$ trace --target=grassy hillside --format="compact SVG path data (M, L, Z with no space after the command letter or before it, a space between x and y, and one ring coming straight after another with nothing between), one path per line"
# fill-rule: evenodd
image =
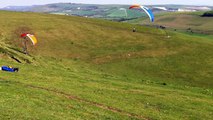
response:
M168 13L156 15L155 23L153 24L157 25L161 25L165 26L169 28L185 31L190 31L188 30L198 33L210 34L213 35L213 18L209 17L202 17L203 13L204 12L197 12L193 13ZM141 23L145 24L149 24L149 20L144 18L141 18L141 19L130 21L128 22L132 23L141 24ZM152 23L151 25L153 25Z
M95 19L89 19L78 17L73 17L43 14L11 12L0 11L0 56L1 58L0 65L8 65L15 66L20 68L20 72L14 73L0 72L0 90L1 94L0 99L0 118L3 119L143 119L147 120L151 119L193 119L211 119L213 108L212 106L213 102L213 70L213 42L211 36L203 36L191 35L169 31L171 37L167 38L166 34L162 30L123 23L113 22ZM30 57L21 53L21 40L19 36L22 31L35 34L39 41L37 46L33 46L28 43ZM134 26L138 30L136 33L130 32ZM14 58L18 59L19 63Z

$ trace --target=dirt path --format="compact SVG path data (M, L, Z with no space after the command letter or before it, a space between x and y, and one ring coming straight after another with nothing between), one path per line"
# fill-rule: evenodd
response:
M125 111L117 108L105 105L104 104L91 101L84 99L81 98L64 92L54 89L47 88L39 86L32 85L19 82L15 81L11 81L3 80L1 79L0 81L3 81L8 84L17 84L21 85L25 87L41 90L46 90L44 91L50 92L61 95L69 99L74 100L78 102L85 103L89 105L93 106L109 111L130 117L138 119L149 120L151 119L148 118L143 116L128 112Z
M36 89L44 90L50 92L59 94L65 96L66 98L80 102L82 102L90 105L95 106L102 109L107 110L112 112L117 113L131 117L139 119L148 120L149 120L149 119L143 116L128 112L122 110L117 108L105 105L104 104L95 102L80 98L76 96L60 91L47 88L43 87L36 86L32 85L25 85L25 86Z

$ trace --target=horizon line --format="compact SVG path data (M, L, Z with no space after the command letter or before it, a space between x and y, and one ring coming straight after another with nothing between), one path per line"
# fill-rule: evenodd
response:
M41 4L27 5L9 5L4 7L0 7L0 8L13 7L26 7L30 6L28 7L33 6L40 6L44 5L57 4L61 3L68 4L69 3L74 4L78 4L93 5L133 5L131 4L108 4L110 3L103 4L105 3L100 4L96 3L98 4L94 3L78 3L64 2L56 2L58 3L53 3ZM152 6L157 5L179 5L194 6L204 6L213 7L213 5L208 5L194 4L144 4L148 6L154 5Z

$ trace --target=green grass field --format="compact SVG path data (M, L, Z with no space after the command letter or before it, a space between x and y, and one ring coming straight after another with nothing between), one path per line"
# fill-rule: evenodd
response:
M204 35L194 35L171 31L168 31L170 38L166 36L165 32L159 29L144 27L137 25L94 19L56 15L43 14L0 11L0 65L8 65L21 68L18 73L11 73L0 71L0 118L3 119L101 119L133 119L156 120L163 120L167 119L172 120L191 120L200 119L211 120L213 115L213 46L212 36ZM35 47L28 43L30 57L21 53L22 49L21 40L19 36L21 32L29 32L35 34L38 39L38 43ZM133 27L137 27L137 33L132 32ZM14 58L18 59L21 63L14 60Z
M174 30L175 29L183 31L187 31L187 29L189 29L196 33L206 34L210 34L213 35L213 24L212 26L213 21L212 17L202 17L202 16L204 12L191 12L193 13L185 12L180 12L178 13L166 13L156 14L155 18L155 22L154 23L150 23L148 17L144 17L137 19L128 21L129 23L140 24L157 25L161 25L166 26L166 27Z
M118 18L132 19L133 18L145 17L146 15L146 14L140 11L125 9L127 8L122 8L124 9L119 10L121 9L112 10L108 12L111 13L107 15L107 17Z

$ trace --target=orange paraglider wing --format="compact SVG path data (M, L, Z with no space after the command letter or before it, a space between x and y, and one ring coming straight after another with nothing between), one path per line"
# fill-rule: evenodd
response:
M139 5L133 5L128 8L130 9L137 8L141 8L141 6Z
M27 34L27 35L30 39L32 41L33 45L36 45L37 44L37 40L35 36L30 34Z
M144 6L138 5L133 5L128 8L130 9L141 9L145 11L145 12L149 17L151 22L154 22L154 15L152 11L150 11L152 10Z
M34 46L35 45L37 44L37 39L34 35L26 33L25 33L21 34L21 36L22 38L27 37L30 39Z

